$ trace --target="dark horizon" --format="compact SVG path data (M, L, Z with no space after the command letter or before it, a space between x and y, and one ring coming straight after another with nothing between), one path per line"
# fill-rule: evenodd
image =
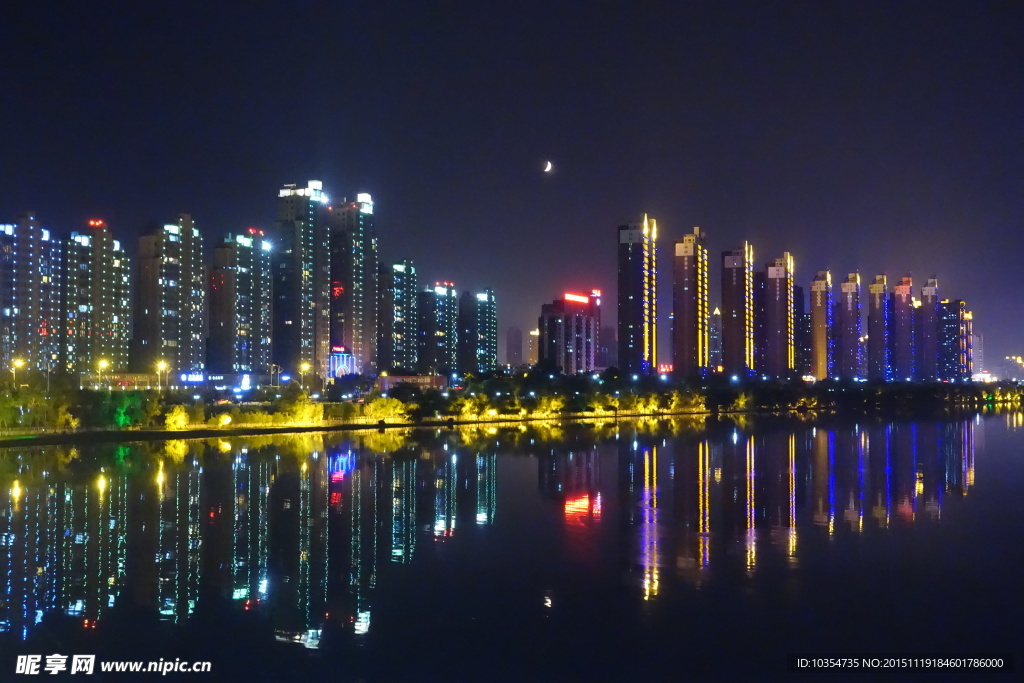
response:
M941 297L966 299L984 340L988 370L1022 350L1015 346L1024 306L1008 287L1024 255L1024 247L1009 238L1024 218L1024 154L1021 31L1024 8L1012 3L863 3L853 7L797 2L779 6L740 2L701 7L561 4L529 10L452 4L386 8L373 4L275 6L177 5L173 10L94 3L45 13L32 6L7 6L0 78L5 84L2 223L31 208L45 226L64 235L101 216L134 255L136 238L150 220L169 221L180 211L192 214L209 245L252 224L272 232L278 188L318 178L336 196L372 193L383 263L413 258L424 283L451 279L459 289L496 290L501 353L507 327L533 328L541 306L569 290L603 289L606 322L614 319L615 227L649 213L660 228L661 362L667 362L671 242L699 225L709 236L712 305L719 298L720 253L749 239L760 267L788 250L795 256L797 284L807 285L816 271L830 267L836 279L858 270L866 283L876 274L939 279Z

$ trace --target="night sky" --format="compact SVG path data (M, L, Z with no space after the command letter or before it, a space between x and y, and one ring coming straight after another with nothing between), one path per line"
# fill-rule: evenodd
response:
M700 225L712 251L712 299L718 300L719 253L749 238L760 266L788 250L796 259L798 284L807 285L818 269L831 268L835 282L858 269L865 283L884 271L891 283L910 272L917 287L937 275L942 296L966 299L984 335L989 370L1007 353L1024 353L1020 275L1024 261L1024 5L1018 2L685 2L547 3L471 2L305 3L5 3L0 12L1 222L33 208L45 226L67 235L91 217L104 217L130 250L145 223L191 212L210 243L250 225L273 228L278 187L316 177L335 196L372 192L383 260L414 259L424 283L449 278L460 288L494 287L498 296L501 357L506 326L534 327L540 306L569 289L604 289L606 321L614 318L616 225L649 213L661 228L661 311L671 310L670 241ZM541 173L550 158L556 172Z

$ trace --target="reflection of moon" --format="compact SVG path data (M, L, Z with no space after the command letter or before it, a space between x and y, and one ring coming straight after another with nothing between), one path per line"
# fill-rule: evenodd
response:
M553 165L551 161L547 161L546 163L546 167L544 168L544 172L547 173L551 172L553 169Z

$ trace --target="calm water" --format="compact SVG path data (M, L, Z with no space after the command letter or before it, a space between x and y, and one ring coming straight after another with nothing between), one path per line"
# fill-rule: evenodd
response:
M786 670L787 652L1010 652L1022 661L1024 430L1019 414L951 421L881 423L767 421L712 424L679 422L572 427L282 437L0 450L0 680L14 679L13 653L97 653L102 658L212 660L216 680L809 680Z

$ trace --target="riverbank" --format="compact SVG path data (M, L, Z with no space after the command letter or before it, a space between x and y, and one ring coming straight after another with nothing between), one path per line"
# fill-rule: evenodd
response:
M700 387L649 379L627 386L589 377L519 378L499 376L456 391L396 389L389 395L374 395L360 401L324 402L311 400L293 384L276 400L262 403L206 402L196 397L188 404L182 396L82 391L55 408L53 399L26 392L15 397L26 406L0 419L0 446L191 439L289 433L421 428L547 421L604 421L628 418L667 419L680 416L813 414L862 416L923 417L1001 408L1021 408L1024 391L1014 385L922 383L786 382L713 383Z
M0 435L0 447L57 445L76 443L97 443L155 441L175 439L200 439L283 434L423 428L431 429L478 425L496 425L538 422L547 422L616 421L622 419L668 419L684 417L706 418L712 415L711 411L696 412L618 413L585 413L539 416L496 416L483 419L469 419L450 417L419 421L388 419L375 422L360 422L342 421L313 425L301 424L266 427L255 426L221 427L198 426L190 429L153 429L99 430L58 432L53 430L13 435ZM737 413L750 411L729 411Z

